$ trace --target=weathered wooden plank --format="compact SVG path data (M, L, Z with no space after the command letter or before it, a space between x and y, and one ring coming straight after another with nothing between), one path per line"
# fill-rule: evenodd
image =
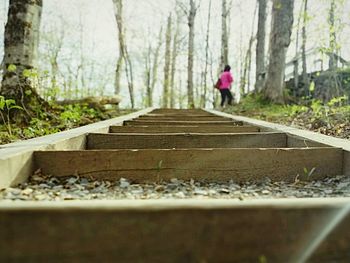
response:
M220 121L231 120L231 119L218 116L196 116L198 117L190 116L182 116L176 115L178 116L160 116L156 117L152 116L141 116L137 118L137 120L148 121Z
M172 149L207 148L287 148L286 133L265 133L235 134L230 133L222 134L141 134L116 134L92 133L87 136L87 149Z
M7 262L135 262L263 262L298 262L298 258L315 237L346 205L345 201L331 200L320 202L313 201L309 200L254 202L247 201L239 203L235 201L214 200L198 201L189 200L181 201L119 201L107 202L85 201L81 202L25 203L14 202L10 204L0 204L0 262ZM350 255L349 247L350 241L350 214L348 213L318 247L308 262L348 262Z
M41 151L35 152L35 169L41 168L43 173L58 176L67 176L77 174L81 176L91 176L102 179L117 179L122 177L139 182L150 182L162 179L167 180L171 178L205 180L218 182L232 179L236 181L258 180L267 177L276 180L294 181L297 174L302 175L307 171L315 170L312 175L312 180L342 174L342 167L343 153L341 149L335 148L304 148L282 149L193 149L161 150L157 149L137 150L103 150L81 151Z
M180 116L189 117L220 117L220 116L213 114L209 113L197 114L199 113L193 114L178 114L174 113L164 114L159 114L149 113L141 116L154 117L176 117Z
M305 147L303 148L312 147L333 147L322 143L317 142L302 138L302 137L291 135L287 135L287 147L291 148L296 147L294 148L301 147Z
M149 113L154 114L211 114L206 111L199 109L156 109Z
M124 125L128 125L137 126L137 125L146 126L156 125L157 126L176 126L180 125L189 126L200 126L225 125L225 126L230 125L239 126L243 125L243 122L231 121L232 120L222 121L144 121L135 119L135 120L130 121L126 121L125 120Z
M257 127L253 126L215 126L211 126L110 126L110 133L251 133L258 132L261 130Z

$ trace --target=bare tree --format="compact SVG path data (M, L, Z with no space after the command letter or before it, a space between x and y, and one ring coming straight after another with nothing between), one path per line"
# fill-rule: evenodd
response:
M250 85L250 73L251 67L252 47L256 37L254 33L255 20L256 18L257 6L256 7L253 19L251 36L250 38L248 47L244 61L244 68L242 77L241 81L241 85L240 89L241 91L241 95L244 95L246 85L249 93Z
M304 90L304 94L307 95L308 95L309 92L309 88L310 84L307 72L306 50L307 35L306 30L308 11L308 0L304 0L303 20L302 35L302 45L301 49L302 53L302 75Z
M224 66L228 64L228 36L227 19L229 12L227 8L227 2L226 0L222 0L222 19L221 28L222 26L221 35L221 48L220 67L221 69L225 67Z
M160 49L162 45L162 40L163 28L161 27L159 32L158 43L154 53L152 70L151 87L149 96L150 100L150 106L153 106L153 92L157 81L158 69L159 59Z
M293 23L293 18L294 0L273 0L272 15L272 27L270 37L270 56L269 63L264 91L265 98L276 103L284 103L283 89L284 85L284 78L286 54L291 41L291 35Z
M207 77L208 73L209 55L209 50L210 46L209 45L210 36L210 32L211 14L212 2L213 1L209 0L208 12L207 23L206 39L205 56L205 66L203 74L203 93L201 99L201 107L205 108L206 104L207 94Z
M193 90L194 92L193 80L193 76L194 54L194 48L195 28L194 30L195 23L195 19L197 12L199 6L197 6L195 1L193 0L189 0L190 8L188 13L187 11L188 21L189 30L188 51L188 67L187 71L188 75L187 84L188 106L188 108L193 108L195 107Z
M256 77L255 88L256 92L261 92L262 89L264 84L265 62L265 50L266 28L267 6L267 0L258 0L259 7L258 22L257 40L256 57Z
M172 18L170 13L167 22L166 38L165 55L164 73L163 94L163 100L162 107L164 108L168 108L169 106L169 96L170 76L171 56L171 46L172 34L171 30L172 26Z
M132 109L135 105L134 99L133 76L132 65L130 57L128 51L125 39L125 29L123 23L123 0L113 0L114 6L115 15L118 29L119 49L120 54L117 63L116 67L115 84L115 94L120 94L120 83L122 67L122 64L124 61L126 77L128 82L128 86L131 105Z
M189 29L188 38L188 55L187 78L187 94L188 108L195 108L194 97L193 72L194 62L194 48L195 30L194 25L195 27L195 19L197 12L198 9L200 5L200 2L197 4L195 0L189 0L189 8L186 7L181 0L177 0L176 2L177 4L182 10L185 14L186 15Z
M336 4L336 0L331 0L331 3L329 12L329 16L328 20L330 29L329 44L329 68L330 70L334 70L337 66L337 62L338 63L336 54L337 52L337 40L335 24L335 16Z
M175 81L176 65L178 54L179 46L180 26L180 16L181 15L177 14L177 18L175 34L174 35L173 40L172 55L171 70L170 89L170 107L173 108L175 107Z
M25 73L29 70L35 69L37 65L37 59L39 36L42 8L42 0L10 0L8 15L8 20L6 24L5 31L4 62L5 69L2 83L1 94L6 97L14 99L18 105L23 106L26 114L30 116L31 115L30 110L35 107L39 107L45 102L39 96L33 87L28 75Z
M115 9L115 16L118 28L118 33L119 51L119 55L116 66L115 75L115 92L114 92L116 95L120 93L121 87L120 89L120 84L122 69L124 54L124 38L123 19L122 20L123 5L122 0L113 0L114 5Z

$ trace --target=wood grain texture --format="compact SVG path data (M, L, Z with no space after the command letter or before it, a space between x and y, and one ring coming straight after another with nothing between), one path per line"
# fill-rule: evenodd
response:
M221 207L214 204L207 208L196 205L179 208L144 208L140 203L140 209L117 208L94 205L94 208L88 208L91 202L76 208L60 208L22 209L0 210L0 262L58 262L62 263L79 262L243 262L258 262L263 255L269 262L296 262L294 257L305 249L305 244L319 227L327 224L329 216L337 212L342 207L337 205L313 206L300 206L286 205L282 206L262 205ZM318 248L309 262L347 262L350 257L349 245L350 241L350 215L347 215Z
M231 120L231 119L218 116L178 116L180 115L174 116L168 116L164 115L166 116L141 116L136 119L136 120L149 121L220 121Z
M114 134L92 133L87 136L87 149L167 149L180 148L184 149L195 148L287 148L286 134L282 133L265 133L235 134L230 133L222 134L152 134Z
M243 122L229 120L221 121L146 121L140 120L134 119L136 120L126 121L125 120L124 125L129 126L135 126L139 125L144 126L150 126L154 125L159 126L176 126L180 125L189 126L204 126L221 125L225 125L225 126L229 125L238 126L242 126Z
M157 126L111 126L109 132L112 133L171 133L249 133L260 132L260 129L258 127L250 126L222 126L224 125L216 126L213 125L211 126Z
M35 152L35 169L41 168L43 173L55 176L68 176L72 175L91 176L101 179L109 179L114 180L123 177L136 182L153 182L159 180L169 180L173 178L188 180L192 178L196 180L205 180L217 182L233 179L238 182L253 180L258 180L268 177L274 180L294 181L297 175L304 176L305 170L310 171L315 168L311 179L320 179L327 176L342 175L343 151L337 148L296 148L294 149L213 149L153 150L103 150L81 151L42 151Z

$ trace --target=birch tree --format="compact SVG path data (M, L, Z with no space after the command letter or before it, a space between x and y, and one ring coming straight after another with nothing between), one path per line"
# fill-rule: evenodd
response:
M221 71L224 67L224 66L229 64L228 61L228 34L227 19L229 12L227 6L227 2L226 0L222 0L222 9L221 34L221 54L220 65L220 69Z
M261 92L262 89L264 84L265 61L265 49L266 29L267 7L267 0L258 0L259 7L258 20L257 40L256 55L256 77L255 88L256 92Z
M272 15L272 25L270 37L270 56L266 82L264 88L264 95L266 99L276 103L284 103L283 89L284 85L285 62L287 50L290 44L293 22L293 18L294 0L273 0Z
M128 84L128 88L129 92L131 106L133 109L135 105L134 98L133 75L133 70L131 61L127 47L125 39L125 29L123 23L123 0L113 0L115 16L117 24L118 30L119 52L119 56L116 67L115 76L115 94L120 94L120 84L122 69L123 61L125 66L125 71Z
M42 105L44 101L37 93L33 86L33 84L30 80L29 75L30 70L34 70L37 66L39 36L42 8L42 0L10 0L9 4L8 19L5 28L4 63L4 72L1 90L1 94L9 99L11 98L15 100L17 104L23 107L26 114L31 116L31 109Z

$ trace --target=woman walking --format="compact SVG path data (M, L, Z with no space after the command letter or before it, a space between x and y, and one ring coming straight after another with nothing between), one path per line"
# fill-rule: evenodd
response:
M221 95L222 100L221 101L221 107L223 107L227 97L228 99L228 105L232 105L233 96L232 95L230 89L231 89L231 85L233 82L233 78L230 71L231 69L232 68L228 65L226 65L220 77L220 84L219 88Z

